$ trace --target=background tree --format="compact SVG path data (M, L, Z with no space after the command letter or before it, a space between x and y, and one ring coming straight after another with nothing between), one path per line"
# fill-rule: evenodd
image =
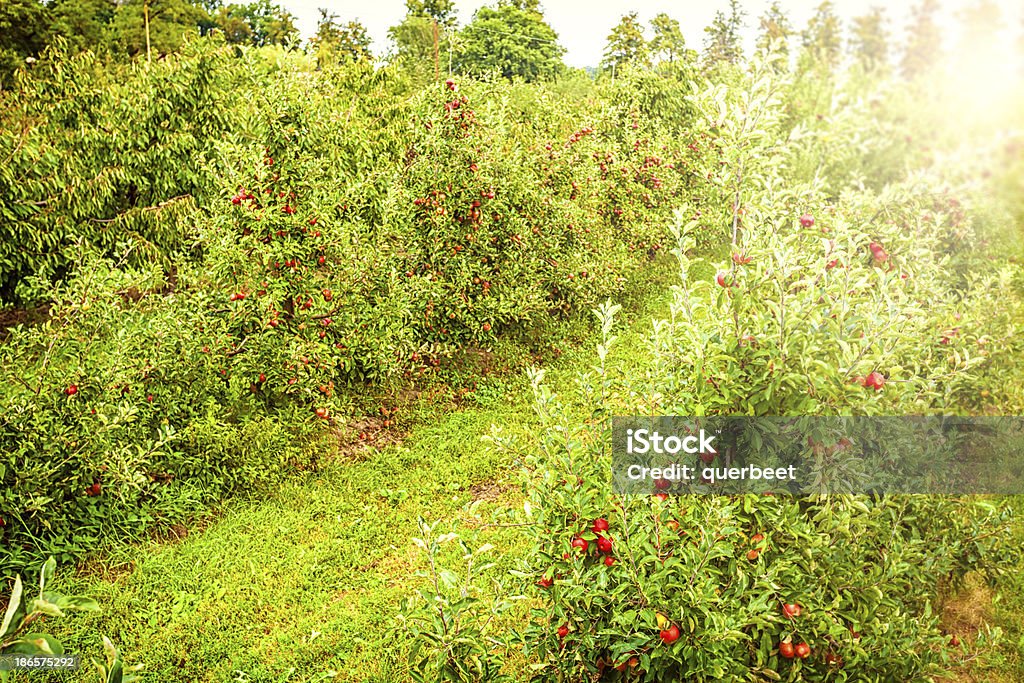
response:
M114 43L130 56L145 54L150 49L154 57L178 51L188 36L199 35L199 23L209 17L203 9L185 0L128 0L117 8L112 27L115 36ZM148 13L148 33L146 17Z
M889 45L891 39L883 9L874 6L867 14L854 18L852 24L852 36L850 45L853 56L866 70L873 70L886 66L889 60Z
M759 21L760 29L756 44L758 50L768 50L772 45L782 55L787 58L789 54L789 42L793 34L793 29L788 17L782 8L778 0L775 0Z
M450 29L456 25L457 19L454 0L407 0L406 4L407 10L407 17L419 17L436 21L441 28Z
M705 43L705 64L712 65L718 63L737 64L742 57L741 37L740 33L743 27L745 13L740 6L738 0L730 0L729 13L718 11L710 25L704 29L706 34Z
M663 12L652 18L651 25L654 33L649 45L650 53L655 60L665 60L671 63L684 56L686 51L685 40L679 22Z
M807 54L828 69L834 69L838 64L842 46L841 23L831 0L826 0L818 6L807 27L803 34L803 46Z
M397 54L416 70L426 71L428 67L432 73L435 67L435 45L440 52L440 45L447 42L456 24L455 8L452 0L406 0L407 14L401 23L389 29L388 36L394 44Z
M50 24L45 7L37 0L4 0L0 5L0 85L8 83L14 70L24 65L27 58L36 56L48 43L50 32Z
M925 72L937 64L942 54L941 41L942 37L935 19L939 6L938 0L923 0L914 8L908 31L907 43L901 62L901 72L904 78L911 79Z
M232 44L251 44L255 42L253 28L248 19L241 10L241 6L234 4L218 8L215 18L216 27L224 36L227 41Z
M499 0L498 5L500 7L507 6L522 10L541 13L539 0Z
M557 35L536 9L524 9L517 5L525 3L502 3L496 8L484 7L477 11L471 23L462 30L459 37L460 48L455 59L457 71L478 73L496 71L508 80L517 77L530 81L553 77L564 69L561 59L565 51L557 42Z
M96 52L106 52L109 48L110 26L114 18L117 8L116 0L55 0L49 7L52 33L65 37L70 51L77 52L88 50Z
M316 34L310 39L310 44L317 52L320 59L330 59L339 58L353 60L364 58L372 58L371 50L372 40L365 26L356 19L342 24L337 15L332 13L326 8L319 8L320 18Z
M647 65L649 61L648 48L642 26L638 20L636 11L623 16L619 23L614 27L608 36L603 59L601 65L602 69L616 70L629 63Z

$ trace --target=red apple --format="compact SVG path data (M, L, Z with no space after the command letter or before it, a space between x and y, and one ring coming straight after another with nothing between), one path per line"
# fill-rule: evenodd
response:
M589 547L588 541L580 537L577 537L572 540L571 545L574 548L579 550L585 554Z
M601 537L597 539L597 547L600 552L606 554L610 553L612 551L613 541L609 538L605 537Z
M779 652L782 657L788 659L794 658L795 654L795 650L794 645L789 640L779 643Z
M810 213L806 213L800 216L799 220L802 227L807 228L811 227L815 225L815 218Z
M661 630L659 633L660 638L664 644L671 644L680 638L680 631L677 625L671 624L668 629Z
M74 384L70 384L65 390L65 395L72 396L78 393L78 387Z
M609 555L605 557L603 561L605 565L609 567L613 566L615 562L615 558Z
M869 245L869 249L874 260L879 263L882 263L888 260L889 255L881 244L877 242L871 242Z
M869 387L876 391L880 391L886 383L886 379L880 372L874 371L864 378L862 383L864 387L868 388Z
M795 652L796 656L802 659L806 659L810 654L811 651L809 645L805 643L798 643L795 647Z
M801 616L802 611L802 607L798 604L795 603L791 604L786 603L782 607L782 611L784 616L790 619Z
M559 639L563 639L569 634L569 629L567 625L561 625L557 630L557 634Z
M596 533L604 532L609 530L609 524L606 518L599 518L594 521L592 526L592 530Z

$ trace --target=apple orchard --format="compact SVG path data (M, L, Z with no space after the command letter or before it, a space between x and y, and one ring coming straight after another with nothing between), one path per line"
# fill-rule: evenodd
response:
M194 41L175 54L115 73L93 53L50 55L0 95L0 291L9 320L0 349L0 565L5 575L35 573L51 555L69 576L193 522L206 510L237 520L232 500L273 501L287 483L318 475L350 485L364 463L395 459L349 517L312 511L302 539L404 513L402 530L371 538L365 548L402 548L404 600L371 601L392 579L312 604L313 579L291 592L266 588L279 565L251 582L276 596L261 605L257 631L277 635L276 610L301 609L294 633L256 649L248 624L185 629L197 651L230 640L232 655L180 656L163 639L181 614L230 613L224 598L181 592L100 615L41 622L81 648L99 647L94 632L110 633L162 680L226 680L245 665L278 681L295 651L309 681L325 656L341 680L490 681L925 681L997 652L996 636L951 634L940 607L972 581L998 589L1020 566L1011 501L977 496L684 496L662 477L653 495L617 495L609 483L611 416L1015 415L1024 407L1021 108L1004 107L956 117L951 84L836 74L813 63L794 70L770 52L710 69L689 59L594 80L581 74L535 83L459 75L425 80L399 65L344 60L314 67L308 56ZM445 442L412 416L472 413L473 401L507 410L469 448L489 459L463 488L402 478L404 441ZM505 496L485 509L423 511L500 476ZM389 564L342 550L308 571L343 562L346 577L379 576ZM357 605L337 619L375 626L359 641L311 623L339 605ZM806 443L807 458L841 459L849 443L821 438ZM178 552L215 530L196 529ZM208 557L181 566L216 566Z

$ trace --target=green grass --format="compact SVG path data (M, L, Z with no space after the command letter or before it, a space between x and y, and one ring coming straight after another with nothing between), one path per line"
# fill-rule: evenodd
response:
M316 675L336 671L338 680L399 680L392 657L399 652L386 638L400 600L408 594L414 571L423 567L412 541L419 515L428 519L457 518L486 481L488 491L502 485L502 463L479 440L495 421L510 429L527 429L532 415L521 394L510 392L507 403L489 408L477 407L454 412L424 407L406 441L378 450L369 447L362 462L332 462L317 472L284 480L275 494L262 500L237 501L226 506L209 526L176 543L156 542L121 550L61 587L67 591L87 593L99 600L105 611L98 617L78 616L54 623L69 652L95 652L98 633L105 633L119 644L128 661L145 663L145 670L161 681L265 681L314 680ZM483 512L501 501L484 503Z
M980 603L976 608L981 612L982 620L1002 630L1002 637L998 647L979 661L971 663L964 667L960 681L984 681L988 683L1017 683L1024 680L1024 553L1020 553L1019 563L1015 571L1008 575L995 592L984 590L961 597L960 603L974 598ZM1008 500L1016 515L1015 537L1018 548L1024 548L1024 496L1017 496Z

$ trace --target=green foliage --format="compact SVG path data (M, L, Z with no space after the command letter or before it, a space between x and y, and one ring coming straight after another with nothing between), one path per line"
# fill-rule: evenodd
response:
M557 42L557 34L544 22L542 14L508 5L500 5L495 9L484 7L477 11L472 21L459 32L458 41L459 46L455 62L456 70L463 73L486 74L494 71L506 79L521 78L527 82L554 78L564 67L561 61L564 50Z
M649 48L652 56L657 61L666 60L670 63L682 58L686 55L685 39L682 33L679 22L663 12L651 19L651 25L653 32L653 36L649 44Z
M25 64L27 59L33 59L42 51L49 37L49 27L44 6L36 0L11 0L0 5L0 88L7 86L10 75Z
M505 683L512 679L501 673L504 663L500 654L489 640L499 618L511 605L510 601L496 600L486 609L481 609L474 580L478 574L487 572L495 564L481 561L482 556L495 549L491 543L472 549L454 533L436 534L437 522L430 524L420 518L418 522L420 537L412 539L427 557L429 568L416 574L427 580L424 588L403 604L398 634L412 640L409 656L411 677L415 682L451 681L455 683L472 683L482 681ZM458 575L440 565L442 549L447 544L457 545L457 551L466 566Z
M643 35L643 28L637 18L637 13L633 12L623 16L619 23L612 30L608 36L601 67L606 70L619 69L627 65L640 66L647 65L649 60L649 47Z
M51 28L54 34L61 36L67 41L68 49L72 54L87 50L102 54L110 51L111 25L118 7L117 3L112 0L58 0L48 6L51 17Z
M226 68L228 54L209 45L198 44L195 53L136 70L132 80L120 83L100 71L97 57L87 53L61 60L59 43L0 113L0 151L8 161L0 170L0 295L6 301L32 302L39 294L32 290L32 277L54 280L66 275L80 254L82 241L109 255L123 252L119 245L125 240L137 243L128 255L129 263L161 261L168 267L168 255L183 243L189 214L216 191L219 137L231 127L238 127L240 112L232 108L232 86L240 77Z
M200 23L205 16L203 11L187 0L128 0L119 6L112 23L115 45L130 56L147 55L163 56L180 50L190 36L198 36Z
M63 655L64 649L60 642L49 634L31 629L45 617L63 617L67 611L99 611L99 605L92 599L78 596L66 596L47 589L47 584L51 582L56 568L56 560L51 556L41 567L40 572L38 597L28 599L25 593L25 587L21 577L16 575L9 597L3 601L5 608L0 624L0 655L49 656ZM0 671L0 680L7 680L10 675L9 671Z
M326 9L320 8L321 17L315 35L311 40L311 45L316 49L319 60L329 60L335 56L345 59L373 59L370 50L372 41L365 27L357 21L350 21L344 25L340 23L337 16L331 13Z
M453 0L406 0L407 16L425 18L437 22L439 26L445 29L455 28L456 20L456 11Z
M231 4L219 7L215 19L216 26L224 35L227 42L235 44L249 44L254 46L279 45L287 45L298 39L298 30L294 23L294 17L278 5L266 0L261 0L247 4Z
M841 21L835 12L834 4L830 0L826 0L817 7L806 28L802 34L802 44L806 55L813 61L830 71L836 67L840 58L842 45L841 26Z
M911 79L935 68L942 53L942 33L936 21L936 15L939 9L939 0L921 0L920 4L915 6L911 23L908 29L909 38L901 60L901 72L904 78Z
M105 661L103 663L92 661L100 676L101 683L131 683L139 679L133 672L138 671L142 666L125 667L118 650L108 638L104 635L103 644Z
M759 21L760 30L756 44L758 49L764 51L771 49L777 50L785 59L785 66L788 66L789 48L789 42L793 34L792 25L778 0L774 0L772 4Z
M853 18L851 49L855 57L865 70L870 71L886 67L889 61L889 49L891 38L887 29L885 16L882 9L875 7L867 14Z
M705 35L705 49L703 57L705 64L709 67L714 67L720 65L737 65L742 57L742 50L740 32L743 26L745 13L741 8L738 0L730 0L729 13L718 10L711 24L704 29Z

